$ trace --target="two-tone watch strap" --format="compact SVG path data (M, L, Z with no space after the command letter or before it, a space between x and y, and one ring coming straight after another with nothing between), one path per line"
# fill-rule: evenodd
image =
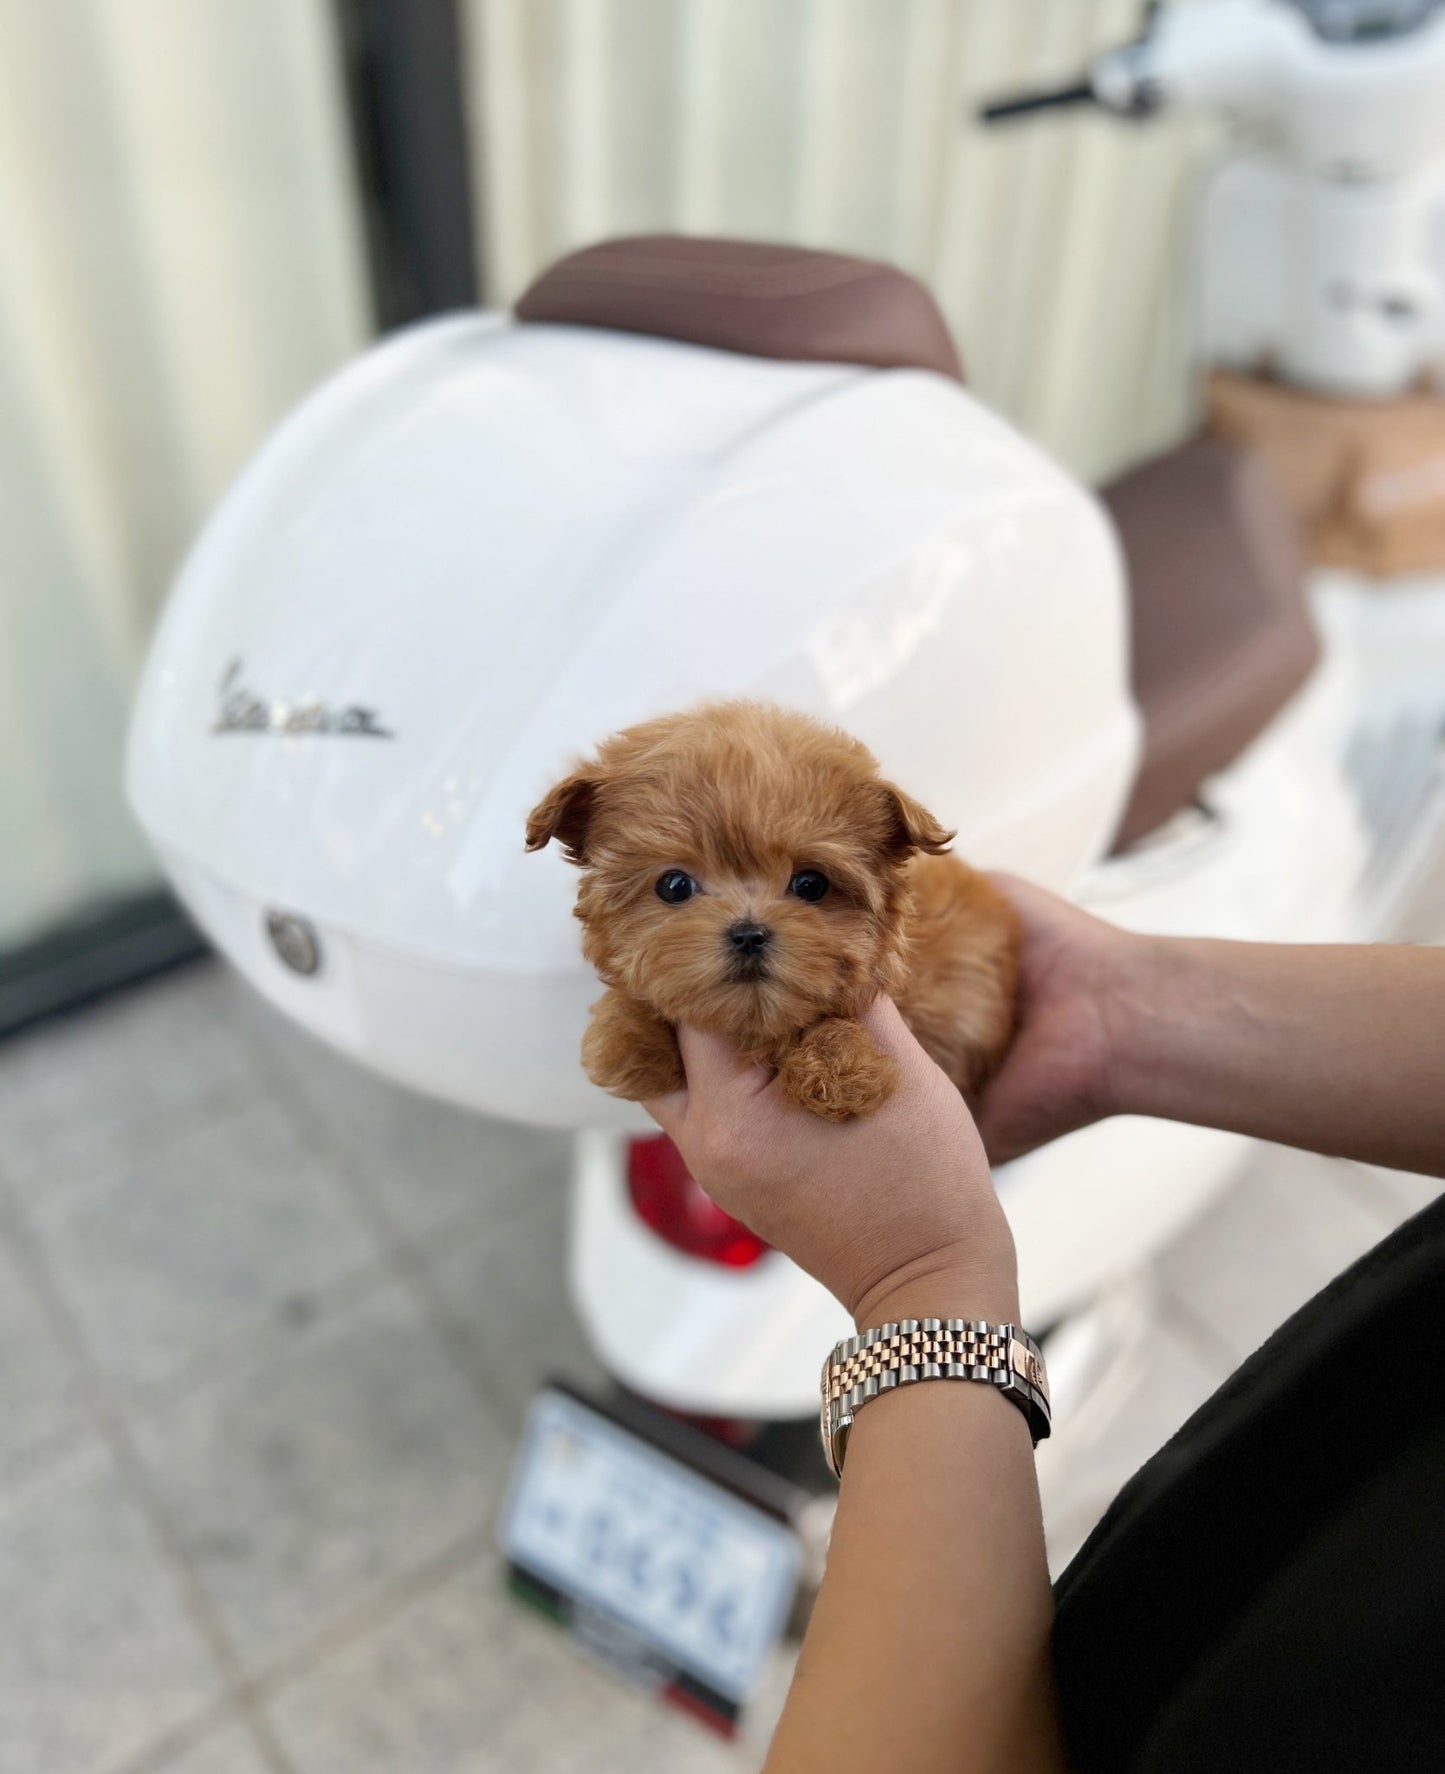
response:
M857 1411L878 1394L918 1381L938 1379L970 1380L996 1386L1026 1414L1035 1446L1051 1432L1047 1375L1042 1355L1035 1341L1015 1325L956 1319L930 1318L883 1324L840 1342L824 1364L822 1379L822 1439L830 1467L840 1476L849 1431Z

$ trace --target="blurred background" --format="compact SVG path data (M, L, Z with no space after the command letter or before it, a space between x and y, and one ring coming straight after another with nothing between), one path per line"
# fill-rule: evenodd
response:
M0 498L0 669L6 767L0 778L0 949L12 949L103 903L156 884L155 866L121 803L117 764L130 696L161 599L198 524L266 432L308 388L359 351L379 327L471 299L507 306L542 267L568 249L613 234L671 229L796 242L889 259L927 280L962 343L972 387L1081 475L1097 479L1183 433L1193 410L1181 297L1182 192L1209 126L1171 117L1144 136L1102 116L1045 117L1026 131L990 133L968 121L969 100L1073 74L1093 50L1133 32L1136 7L1071 0L911 0L889 7L870 0L466 0L455 9L456 63L428 0L415 9L416 65L400 73L366 7L311 0L61 0L54 5L3 4L0 287ZM433 194L437 288L411 289L377 208L424 165L448 167L447 187ZM415 97L421 142L378 141L377 109ZM461 185L442 122L459 77L466 155ZM365 56L390 69L396 97L364 98Z
M613 235L667 230L784 242L890 260L928 285L958 339L971 390L1091 487L1195 435L1210 403L1191 336L1188 287L1196 190L1224 140L1218 117L1182 106L1139 124L1077 106L988 130L975 112L997 94L1074 83L1093 56L1139 32L1136 0L46 0L0 0L0 1774L329 1774L757 1766L796 1645L774 1651L734 1742L662 1707L506 1597L494 1526L529 1399L551 1374L600 1390L609 1378L567 1289L570 1140L431 1103L365 1073L283 1021L216 959L178 908L122 795L121 763L132 698L162 604L189 544L253 450L304 394L396 326L460 306L506 307L559 254ZM1059 1569L1130 1473L1288 1312L1430 1196L1421 1180L1254 1149L1184 1231L1119 1280L1078 1335L1091 1404L1041 1462L1052 1561ZM1414 551L1407 618L1362 640L1375 697L1340 753L1373 858L1370 936L1445 938L1439 835L1440 571ZM1359 627L1337 550L1320 620L1337 641ZM797 1528L814 1575L827 1513ZM785 1449L790 1481L827 1496Z

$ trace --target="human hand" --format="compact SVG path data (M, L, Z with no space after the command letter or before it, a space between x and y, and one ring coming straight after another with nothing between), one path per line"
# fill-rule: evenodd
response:
M1016 1265L1011 1233L997 1200L981 1141L959 1093L917 1043L892 1003L880 998L862 1020L873 1040L899 1066L898 1088L876 1112L844 1123L829 1122L789 1104L766 1069L745 1063L721 1037L684 1027L677 1031L688 1087L647 1104L704 1190L722 1207L821 1281L864 1326L905 1317L954 1316L1009 1321L1017 1317Z
M984 1090L978 1106L978 1126L990 1159L996 1164L1120 1111L1119 1086L1126 1026L1136 1003L1147 996L1154 940L1122 930L1019 878L999 873L989 877L1015 907L1021 920L1017 1030L1001 1066Z

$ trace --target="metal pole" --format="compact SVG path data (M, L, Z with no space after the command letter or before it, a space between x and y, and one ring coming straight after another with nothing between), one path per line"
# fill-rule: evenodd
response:
M431 314L475 304L478 289L457 0L334 0L348 91L356 165L367 231L377 322L383 331Z

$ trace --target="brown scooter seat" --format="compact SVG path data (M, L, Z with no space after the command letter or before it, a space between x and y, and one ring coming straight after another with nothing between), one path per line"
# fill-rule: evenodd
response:
M649 334L760 357L926 369L962 381L962 369L946 323L930 292L912 276L883 263L800 247L662 234L607 241L567 255L538 276L515 306L521 320L580 325Z
M1144 725L1144 751L1132 795L1115 839L1119 848L1148 833L1195 799L1204 780L1234 761L1308 678L1320 647L1305 596L1305 568L1297 525L1262 458L1251 450L1203 435L1117 479L1101 493L1118 529L1127 563L1132 615L1132 680Z

